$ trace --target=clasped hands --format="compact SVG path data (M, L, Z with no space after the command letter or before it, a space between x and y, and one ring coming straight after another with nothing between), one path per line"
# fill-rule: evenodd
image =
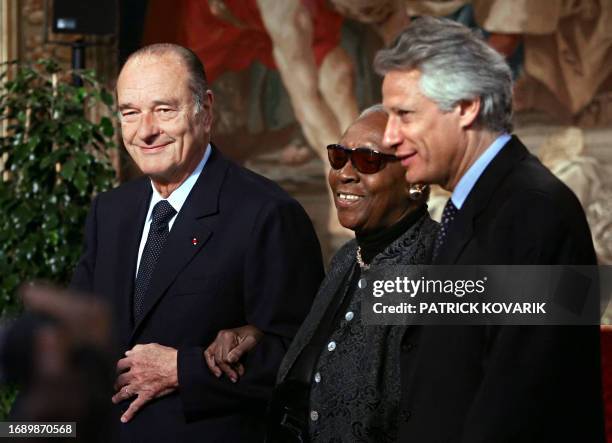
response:
M116 368L118 375L114 388L116 392L112 398L114 404L135 397L121 418L122 423L130 421L143 406L151 400L171 393L178 388L177 357L178 351L173 348L154 343L137 345L125 353L125 357L118 361Z
M116 392L112 398L114 404L133 398L132 402L121 418L122 423L129 422L143 406L153 399L161 397L175 391L178 387L177 357L178 351L173 348L154 343L137 345L125 353L125 357L118 361L116 368L118 375L114 388ZM209 368L217 378L224 374L234 383L245 374L245 367L240 361L243 355L256 346L263 336L262 332L254 326L246 325L238 328L223 330L218 333L216 338L204 352L204 357Z

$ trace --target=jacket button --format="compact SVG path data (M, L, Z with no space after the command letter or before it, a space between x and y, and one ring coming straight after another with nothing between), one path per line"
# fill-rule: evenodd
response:
M331 352L335 350L336 349L336 345L335 341L331 341L328 343L327 350Z
M345 316L346 321L349 322L354 318L354 313L351 311L350 311L346 313Z
M321 379L321 375L320 372L316 372L314 376L314 380L316 383L320 383Z
M317 421L319 418L319 414L316 410L312 410L310 413L310 417L312 421Z

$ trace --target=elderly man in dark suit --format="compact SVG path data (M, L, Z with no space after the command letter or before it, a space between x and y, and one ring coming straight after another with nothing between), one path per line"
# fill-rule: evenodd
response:
M116 87L123 139L127 150L145 176L95 198L87 221L84 252L74 275L72 286L107 298L114 306L117 334L122 353L117 362L118 377L113 401L117 406L117 442L253 442L263 440L261 419L279 364L288 345L308 311L323 274L319 244L310 221L301 206L274 183L230 162L210 142L213 96L207 88L203 65L191 51L176 45L160 44L143 48L130 56L120 73ZM254 323L264 334L262 345L247 357L248 373L239 384L212 376L206 368L203 351L220 329Z
M467 28L446 19L423 18L415 20L390 47L376 54L375 69L383 76L383 104L390 114L383 142L393 148L406 170L405 179L411 183L435 183L452 192L443 214L442 225L434 253L434 264L539 264L546 265L565 264L596 265L596 259L585 215L575 195L534 158L512 132L512 83L510 70L501 56ZM525 326L423 326L410 328L404 340L415 345L403 353L401 362L403 421L400 431L401 441L430 442L603 442L599 340L597 327Z

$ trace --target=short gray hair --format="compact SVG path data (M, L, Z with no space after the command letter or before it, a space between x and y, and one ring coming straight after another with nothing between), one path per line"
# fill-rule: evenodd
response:
M356 120L357 121L373 113L380 113L387 114L387 112L382 104L378 103L373 105L372 105L362 111Z
M195 114L199 113L202 109L206 93L208 89L208 84L204 67L200 59L194 52L189 49L179 45L168 43L158 43L145 46L130 54L123 65L125 67L130 61L141 57L152 56L158 57L171 54L177 57L184 64L189 76L189 87L193 95Z
M502 56L487 44L479 35L462 25L449 19L429 17L422 17L413 21L398 37L390 47L379 51L375 56L374 67L379 74L384 76L390 71L404 71L416 69L421 73L420 85L421 93L436 103L442 111L449 111L463 100L470 100L481 97L481 108L476 122L493 131L512 132L512 76L510 68Z
M343 132L341 139L345 136L354 125L358 123L363 119L374 113L380 113L385 115L389 115L382 104L378 103L373 105L372 105L362 111L356 119L352 121L348 128Z

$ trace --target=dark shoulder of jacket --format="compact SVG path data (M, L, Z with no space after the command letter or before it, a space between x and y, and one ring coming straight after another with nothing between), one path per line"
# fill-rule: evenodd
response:
M147 186L150 186L150 179L146 176L141 176L128 181L127 181L112 189L99 194L97 197L99 205L105 206L106 204L133 205L135 200L140 197L143 193L147 191Z
M284 190L275 182L251 170L237 164L228 159L228 167L226 179L226 184L237 187L246 194L249 195L271 198L291 198L288 193Z
M512 170L495 197L506 202L500 201L492 204L502 206L509 205L526 215L530 209L543 209L537 205L556 210L555 212L572 221L579 219L585 219L581 204L572 190L549 170L533 155L529 155Z
M228 167L221 193L227 192L230 195L240 195L240 204L252 203L260 205L264 204L278 207L288 205L302 208L300 204L282 188L275 182L257 173L237 164L228 159Z
M534 157L530 155L510 175L495 196L499 201L495 206L499 208L496 213L496 225L509 232L520 233L520 237L536 241L552 249L544 251L556 260L567 262L588 264L595 261L595 257L591 235L586 215L577 197L565 184L547 169ZM569 251L568 255L560 258L558 251L562 246Z

